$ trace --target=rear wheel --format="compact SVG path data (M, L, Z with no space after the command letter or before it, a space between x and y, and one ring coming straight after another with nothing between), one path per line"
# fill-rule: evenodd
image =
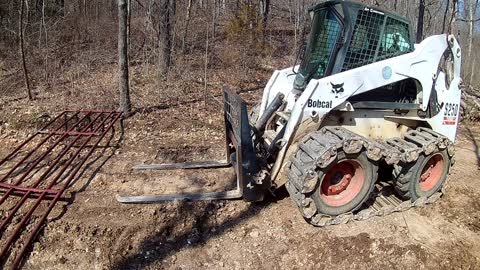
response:
M421 155L415 163L403 164L395 166L394 175L396 182L395 187L399 195L400 195L406 199L410 199L414 201L422 197L430 197L442 188L446 180L451 163L451 160L448 155L447 151L437 151L430 155Z

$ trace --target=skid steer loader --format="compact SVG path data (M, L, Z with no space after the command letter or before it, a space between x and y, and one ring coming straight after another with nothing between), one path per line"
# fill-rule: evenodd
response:
M189 199L193 200L242 198L246 201L253 202L262 200L266 192L273 192L284 185L304 218L313 225L322 226L345 223L351 220L361 220L432 203L442 196L449 170L454 161L454 142L457 128L461 95L460 85L461 50L454 36L443 35L431 36L418 44L414 43L411 23L399 15L354 2L337 0L325 2L310 8L311 28L307 44L301 53L300 64L274 73L266 85L261 103L250 115L246 104L237 94L224 88L224 111L227 152L227 162L218 161L176 164L144 165L135 169L183 169L234 166L237 177L237 189L232 191L197 194L175 194L123 197L117 199L124 203L152 203L166 200ZM391 174L390 180L378 179L379 171Z

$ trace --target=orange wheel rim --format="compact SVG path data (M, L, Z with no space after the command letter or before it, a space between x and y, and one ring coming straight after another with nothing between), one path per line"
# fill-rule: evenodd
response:
M444 167L444 160L443 156L439 153L431 156L422 170L419 182L419 186L422 191L429 191L433 189L437 185L441 178L443 173Z
M359 162L352 160L346 160L334 165L324 176L320 189L320 198L329 206L337 207L345 205L352 201L360 193L365 182L365 174L363 168Z

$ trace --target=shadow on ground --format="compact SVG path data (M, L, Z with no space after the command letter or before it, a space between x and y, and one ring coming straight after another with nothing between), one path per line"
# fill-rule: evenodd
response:
M169 219L161 231L148 237L143 240L137 253L124 257L113 264L113 269L140 269L147 268L156 262L161 261L168 257L185 248L192 248L204 245L209 240L223 234L232 228L256 216L269 205L286 197L286 191L282 191L276 198L268 197L264 202L258 203L252 203L244 210L240 212L235 211L235 214L220 224L209 224L208 220L214 215L225 201L195 202L181 201L177 209L176 215ZM165 242L165 233L174 231L176 227L180 227L182 222L187 219L194 220L194 224L186 231ZM146 258L145 254L150 254Z

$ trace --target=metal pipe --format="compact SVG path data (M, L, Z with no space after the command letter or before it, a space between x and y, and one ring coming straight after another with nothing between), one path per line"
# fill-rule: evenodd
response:
M255 125L255 131L258 135L262 135L265 130L268 121L271 117L278 109L283 103L284 96L282 93L278 93L273 100L266 109L262 115L257 121Z
M119 111L113 111L97 110L67 110L64 112L80 112L87 113L87 112L94 113L113 113L117 114L118 113L122 113Z
M58 190L52 189L48 190L35 188L33 187L21 187L0 182L0 188L2 188L12 190L10 189L14 190L11 192L17 192L15 191L24 192L29 192L40 193L45 192L49 194L55 194L59 191Z
M28 193L29 198L35 199L39 197L39 194L42 194L41 191L43 191L43 189L38 189L40 192L31 192L29 193L28 191L14 190L10 195L10 196L14 196L20 198L24 196L24 195ZM45 200L51 200L55 196L58 191L58 190L51 189L46 195L46 196ZM65 198L61 198L64 199L62 200L68 202L69 200ZM0 231L0 235L2 234Z
M93 134L91 132L86 132L68 131L41 131L40 134L48 134L59 135L63 135L72 136L81 135L86 136L91 135ZM99 134L94 134L92 135L97 136L101 134Z

